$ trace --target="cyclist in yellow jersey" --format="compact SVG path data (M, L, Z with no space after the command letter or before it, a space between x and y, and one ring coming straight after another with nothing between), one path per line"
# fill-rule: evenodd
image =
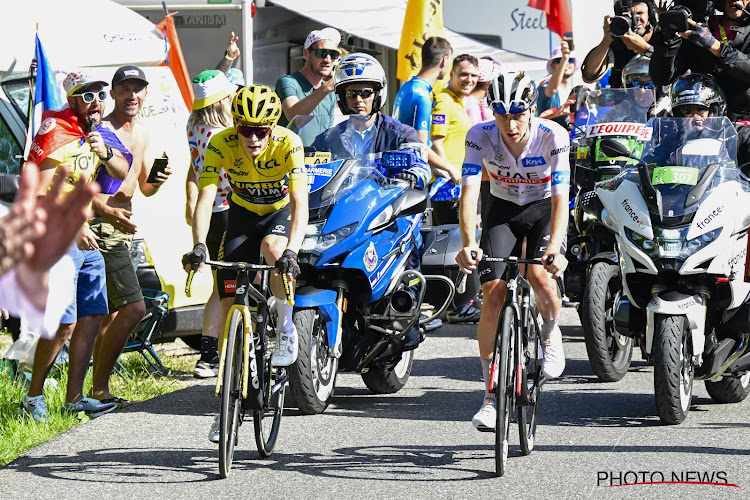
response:
M220 173L223 167L232 189L227 227L219 253L219 260L256 262L261 251L267 263L276 265L277 271L271 279L271 289L277 298L286 299L280 273L286 273L291 281L298 276L297 252L303 239L308 219L308 186L301 139L290 130L276 126L281 113L280 100L274 91L264 85L252 85L240 90L232 101L232 112L235 125L211 137L206 153L204 168L199 180L200 192L193 220L194 249L182 259L188 269L201 267L207 256L205 243ZM278 318L278 342L271 362L276 366L289 366L296 360L298 350L297 337L292 318L292 307L283 300L276 300ZM235 271L219 269L217 273L217 284L224 311L224 319L233 302L235 283Z

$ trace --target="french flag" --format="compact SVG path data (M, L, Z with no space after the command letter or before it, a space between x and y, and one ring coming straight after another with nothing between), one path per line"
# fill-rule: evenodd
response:
M61 109L63 106L63 101L58 88L55 77L42 44L37 33L35 43L35 58L37 62L37 67L34 97L32 111L29 122L29 127L27 135L27 144L25 155L27 158L32 140L36 135L42 120L42 115L44 111Z

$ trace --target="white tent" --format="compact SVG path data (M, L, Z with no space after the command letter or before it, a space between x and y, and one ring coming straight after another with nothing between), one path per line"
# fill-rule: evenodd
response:
M26 0L9 5L4 4L2 9L6 14L5 26L0 31L0 79L28 74L29 66L34 56L35 45L34 38L36 30L54 69L61 68L108 66L116 67L126 63L153 67L165 59L165 42L151 22L129 9L109 0Z

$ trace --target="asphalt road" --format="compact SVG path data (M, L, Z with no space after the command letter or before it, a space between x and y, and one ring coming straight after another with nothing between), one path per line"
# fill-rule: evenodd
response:
M512 434L508 474L495 478L493 435L475 431L469 420L481 401L481 367L476 356L475 325L442 327L419 348L409 383L397 395L372 396L356 374L340 374L334 401L322 416L299 416L293 408L285 411L279 444L270 459L260 459L255 447L251 420L243 425L231 475L226 481L218 478L217 448L205 438L218 403L208 382L125 409L80 426L39 447L0 470L0 486L6 498L380 498L642 498L747 498L750 494L750 402L724 406L711 402L702 383L697 384L688 420L678 426L661 426L654 408L652 368L637 359L625 379L615 384L598 383L588 363L577 315L568 309L562 318L568 364L563 378L545 385L536 447L530 456L521 457L515 429ZM739 486L666 484L611 486L624 482L652 482L682 480L727 483Z

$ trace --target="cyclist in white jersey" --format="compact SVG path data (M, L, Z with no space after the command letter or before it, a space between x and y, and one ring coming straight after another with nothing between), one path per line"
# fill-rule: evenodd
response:
M488 97L495 119L474 125L466 135L466 152L463 167L463 186L460 199L460 223L463 245L455 260L466 274L478 268L484 300L478 331L479 349L485 383L485 392L482 406L471 421L480 430L494 429L496 406L495 396L489 393L489 368L500 310L504 302L507 284L504 280L505 264L480 262L484 252L493 257L520 256L525 238L525 254L527 258L541 258L545 266L528 266L528 274L543 319L542 332L544 356L542 368L546 378L561 376L565 365L561 332L557 324L561 305L555 278L561 276L568 263L564 256L568 214L568 195L570 180L569 150L570 146L568 134L562 127L551 121L534 117L537 89L535 83L522 72L517 75L499 75L488 88ZM490 181L490 194L488 206L483 208L481 241L478 246L475 236L476 210L483 167ZM546 260L550 256L554 259L547 265Z

